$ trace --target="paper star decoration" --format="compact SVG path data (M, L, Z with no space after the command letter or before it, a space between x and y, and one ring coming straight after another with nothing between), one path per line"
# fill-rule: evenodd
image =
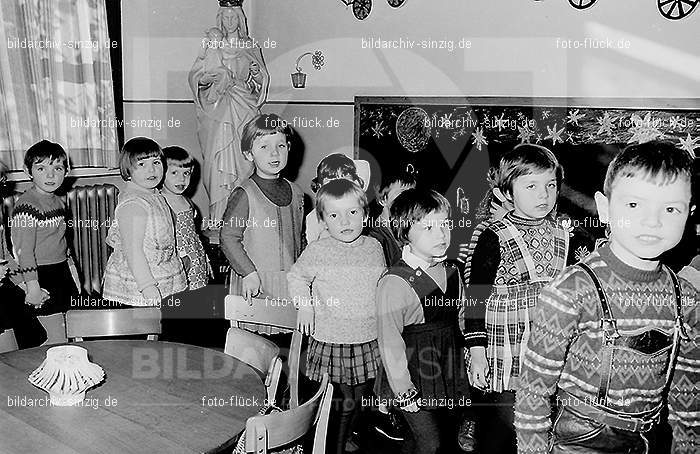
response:
M523 127L518 126L519 133L517 137L520 141L521 145L523 143L530 143L532 137L535 135L533 131L528 128L530 127L526 125Z
M542 111L542 119L546 119L549 118L550 114L550 112L549 110L546 110Z
M680 148L690 153L690 155L694 158L696 157L695 153L695 149L700 147L699 142L700 144L700 137L692 138L689 132L687 136L684 140L683 138L679 139L679 144Z
M375 138L379 139L383 136L386 131L386 127L383 125L383 121L378 121L371 129L373 134Z
M587 248L586 246L580 246L576 249L575 253L575 257L577 261L580 261L587 257L590 253Z
M569 219L565 219L561 220L561 222L562 227L568 232L569 236L569 237L573 237L575 233L573 233L575 228L572 223L573 222Z
M483 145L487 145L488 143L484 135L482 127L477 127L472 135L473 137L472 143L475 144L478 150L481 151Z
M504 119L505 113L502 113L502 115L494 120L494 126L497 127L499 132L507 126L508 122L508 120Z
M439 124L441 124L443 128L449 128L452 123L452 113L448 113L450 114L445 113L441 118Z
M576 126L580 126L578 121L586 116L586 114L581 114L579 113L579 109L574 110L576 111L570 111L568 116L567 119L567 123L572 124Z
M647 113L643 120L638 115L634 114L631 118L633 125L630 129L632 136L627 143L633 143L635 142L639 144L645 143L656 139L666 137L658 128L660 121L652 118L651 113Z
M681 129L683 128L680 123L682 119L681 118L680 116L673 116L669 118L669 126L671 130L675 130L676 128Z
M614 122L616 118L611 116L607 111L603 117L597 117L596 119L600 126L596 134L599 135L605 133L609 135L613 135Z
M537 144L541 143L542 139L542 135L541 134L537 134L536 137L536 142Z
M551 139L552 141L552 145L556 145L557 141L558 142L564 143L564 140L562 140L561 136L564 132L566 128L563 128L559 130L557 130L557 124L555 123L553 128L550 128L550 126L547 126L547 130L548 134L544 139L546 140Z

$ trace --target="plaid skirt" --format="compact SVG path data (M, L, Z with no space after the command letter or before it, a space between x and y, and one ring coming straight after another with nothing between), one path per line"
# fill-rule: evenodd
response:
M380 363L380 355L377 340L359 344L336 344L319 341L311 337L309 342L307 358L307 367L306 374L309 379L320 382L324 373L328 374L331 382L345 384L353 386L367 381L376 377Z
M487 351L487 357L491 373L491 391L496 392L516 390L523 353L529 337L532 314L536 305L540 290L547 284L543 282L532 282L501 286L495 284L492 294L486 304L485 322L488 342Z

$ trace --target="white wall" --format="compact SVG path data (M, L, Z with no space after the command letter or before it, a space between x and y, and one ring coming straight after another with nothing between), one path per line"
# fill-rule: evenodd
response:
M254 26L258 39L271 38L280 45L265 52L275 85L271 99L352 100L355 94L430 95L473 95L617 97L700 97L700 42L696 39L700 12L680 21L668 21L659 14L653 0L600 0L589 10L576 11L566 1L486 0L457 1L453 0L408 1L395 11L385 1L374 0L372 13L364 22L357 21L339 1L303 0L299 1L255 1L256 19ZM363 49L363 38L390 40L448 40L457 45L462 38L471 41L471 49L433 50ZM307 62L303 67L311 73L310 87L301 94L290 89L289 76L297 56L305 50L321 49L326 55L326 67L317 73ZM582 41L586 38L628 42L627 49L563 49L564 41Z
M589 10L576 11L565 0L409 0L396 11L383 0L373 0L373 13L364 21L357 21L340 0L247 0L244 5L252 36L262 43L275 41L276 47L262 49L271 75L270 102L263 110L279 112L289 121L296 117L326 121L331 117L342 120L335 128L297 128L306 145L306 155L299 177L299 184L306 190L318 159L332 150L352 153L353 127L353 101L355 95L384 95L621 97L638 98L642 106L647 98L700 98L700 43L697 32L700 19L698 12L681 21L669 21L660 16L653 0L600 0ZM185 77L200 47L203 30L213 25L218 3L214 0L122 0L124 48L124 97L128 100L164 100L165 104L134 102L125 105L126 118L159 118L164 122L173 115L181 121L181 126L149 132L163 144L180 144L198 154L193 105L167 102L192 99ZM445 40L454 44L455 49L363 49L363 39L400 40ZM316 72L307 56L301 65L308 77L306 90L294 90L289 77L299 54L319 49L325 54L325 67ZM622 49L583 48L586 38L624 44ZM461 39L472 42L469 49L457 48ZM562 44L569 41L582 47L565 49ZM146 133L127 129L127 136Z

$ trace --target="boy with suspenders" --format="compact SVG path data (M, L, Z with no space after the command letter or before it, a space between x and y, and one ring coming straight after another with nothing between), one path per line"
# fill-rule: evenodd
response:
M700 291L659 263L659 256L679 244L691 209L693 157L688 153L666 144L652 142L628 147L609 165L603 192L595 195L599 216L610 228L610 241L575 266L568 268L540 294L521 370L521 383L516 395L515 420L519 453L618 453L649 454L649 433L657 424L664 406L668 405L669 421L673 430L672 453L700 453L700 398L697 391L700 378ZM680 275L689 277L700 272L688 267ZM551 418L553 400L557 408L553 424Z

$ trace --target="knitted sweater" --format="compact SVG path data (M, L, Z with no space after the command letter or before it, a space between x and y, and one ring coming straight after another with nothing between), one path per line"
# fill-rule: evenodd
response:
M41 265L58 264L68 259L68 250L66 238L66 221L67 211L63 201L58 195L39 193L33 186L24 193L17 200L10 223L10 227L13 249L20 268L18 273L23 275L22 281L38 280L37 267Z
M377 327L375 312L375 292L377 284L385 268L382 248L375 239L363 236L350 243L344 243L331 237L323 238L309 244L287 274L289 292L296 305L313 303L315 316L315 329L313 336L317 341L339 344L357 344L371 341L377 339Z
M542 290L534 316L531 334L521 368L520 386L516 393L515 416L519 453L546 453L551 430L550 415L550 396L556 395L558 387L585 402L596 402L601 376L601 350L605 338L599 324L602 312L599 297L589 276L580 267L568 267L560 277ZM601 282L621 334L652 327L670 333L674 332L675 296L671 278L665 270L644 271L628 266L615 256L605 245L584 260L594 271ZM675 452L694 453L700 451L700 403L698 399L698 385L700 379L700 316L697 307L700 292L686 281L681 280L683 315L691 341L683 341L669 396L669 421L673 427ZM649 411L661 403L666 369L665 354L644 354L628 349L614 356L606 405L613 410L630 413Z

